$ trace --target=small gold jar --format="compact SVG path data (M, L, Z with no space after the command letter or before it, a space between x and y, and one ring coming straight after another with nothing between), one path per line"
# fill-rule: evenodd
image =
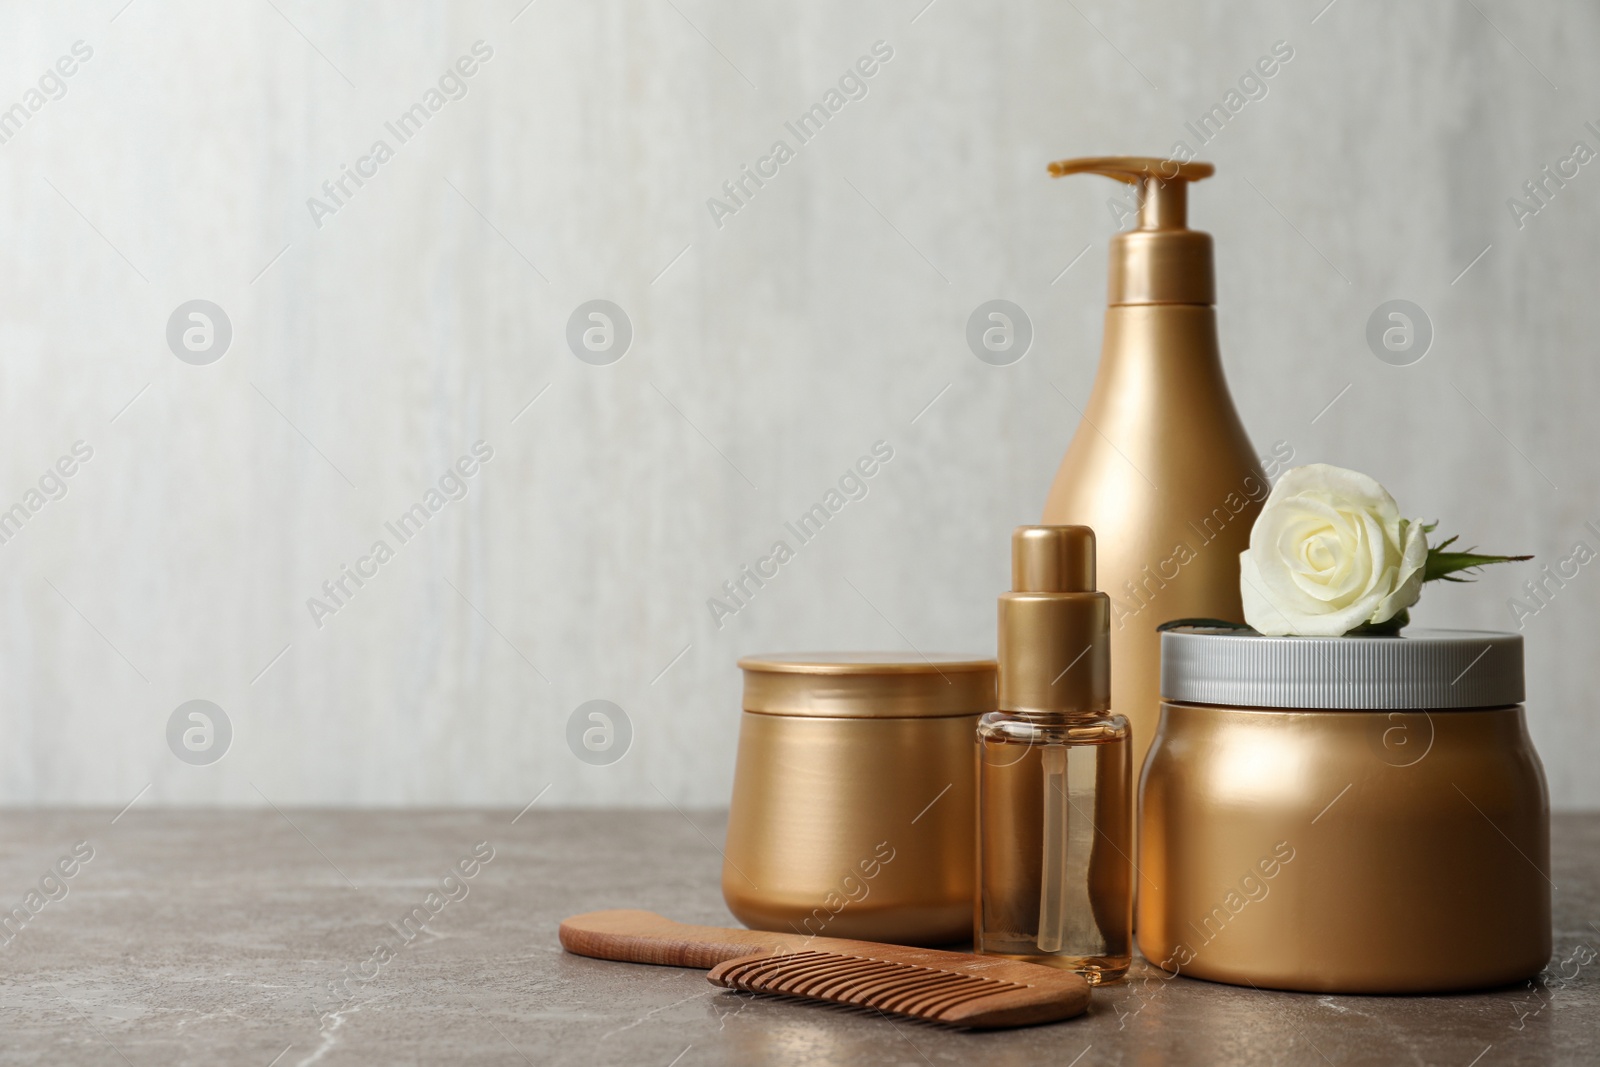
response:
M1521 636L1491 632L1415 630L1398 637L1273 637L1200 627L1182 627L1162 633L1162 715L1141 780L1137 938L1144 956L1164 970L1220 982L1326 993L1420 993L1484 988L1532 977L1548 963L1552 945L1547 793L1543 770L1525 727Z
M725 902L740 922L757 929L915 945L949 944L971 939L974 894L975 796L974 732L978 718L996 707L996 663L993 659L948 655L821 653L753 656L738 661L745 677L743 710L722 880Z

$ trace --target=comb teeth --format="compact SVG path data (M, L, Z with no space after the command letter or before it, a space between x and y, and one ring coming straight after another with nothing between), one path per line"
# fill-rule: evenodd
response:
M828 952L806 951L733 960L718 967L710 977L717 985L745 991L793 995L872 1008L893 1013L933 1019L973 1001L1003 993L1025 993L1030 987L1021 984L911 964Z

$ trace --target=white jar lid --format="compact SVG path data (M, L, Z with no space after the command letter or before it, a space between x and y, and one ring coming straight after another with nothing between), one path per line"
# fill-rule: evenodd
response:
M1201 626L1181 626L1161 633L1161 692L1164 700L1234 707L1372 710L1486 708L1520 704L1524 699L1523 641L1519 634L1488 631L1410 629L1395 637L1266 637L1251 631Z

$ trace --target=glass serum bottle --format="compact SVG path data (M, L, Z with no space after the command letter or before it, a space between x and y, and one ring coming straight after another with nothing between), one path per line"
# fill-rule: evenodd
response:
M1013 534L1013 590L999 597L998 710L981 718L977 735L979 795L975 945L978 952L1074 970L1094 985L1118 981L1131 963L1133 883L1133 814L1132 743L1127 719L1110 711L1110 601L1095 589L1095 538L1085 526L1023 526Z

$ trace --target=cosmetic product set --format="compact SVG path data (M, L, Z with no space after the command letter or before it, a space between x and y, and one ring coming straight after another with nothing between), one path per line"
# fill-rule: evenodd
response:
M1268 548L1256 522L1278 500L1233 406L1218 355L1211 236L1187 228L1188 185L1214 173L1206 163L1119 156L1052 163L1052 175L1099 174L1137 187L1138 226L1113 238L1103 350L1091 398L1044 505L1044 524L1018 526L1011 537L1011 588L998 597L997 655L769 654L743 658L743 708L722 878L726 906L750 931L684 927L638 910L588 913L562 925L567 950L602 958L708 968L714 985L842 1002L964 1026L1004 1027L1065 1019L1086 1009L1090 987L1122 980L1139 951L1165 975L1316 993L1419 993L1491 987L1535 976L1550 958L1549 810L1544 775L1525 723L1522 637L1509 633L1403 629L1423 580L1506 558L1454 554L1438 566L1421 527L1391 518L1397 589L1355 604L1335 629L1259 623L1279 579L1246 557ZM1341 521L1312 486L1312 505L1332 515L1290 562L1289 571L1342 580ZM1300 481L1326 479L1393 511L1394 500L1366 477L1317 465ZM1307 583L1309 611L1346 601Z

